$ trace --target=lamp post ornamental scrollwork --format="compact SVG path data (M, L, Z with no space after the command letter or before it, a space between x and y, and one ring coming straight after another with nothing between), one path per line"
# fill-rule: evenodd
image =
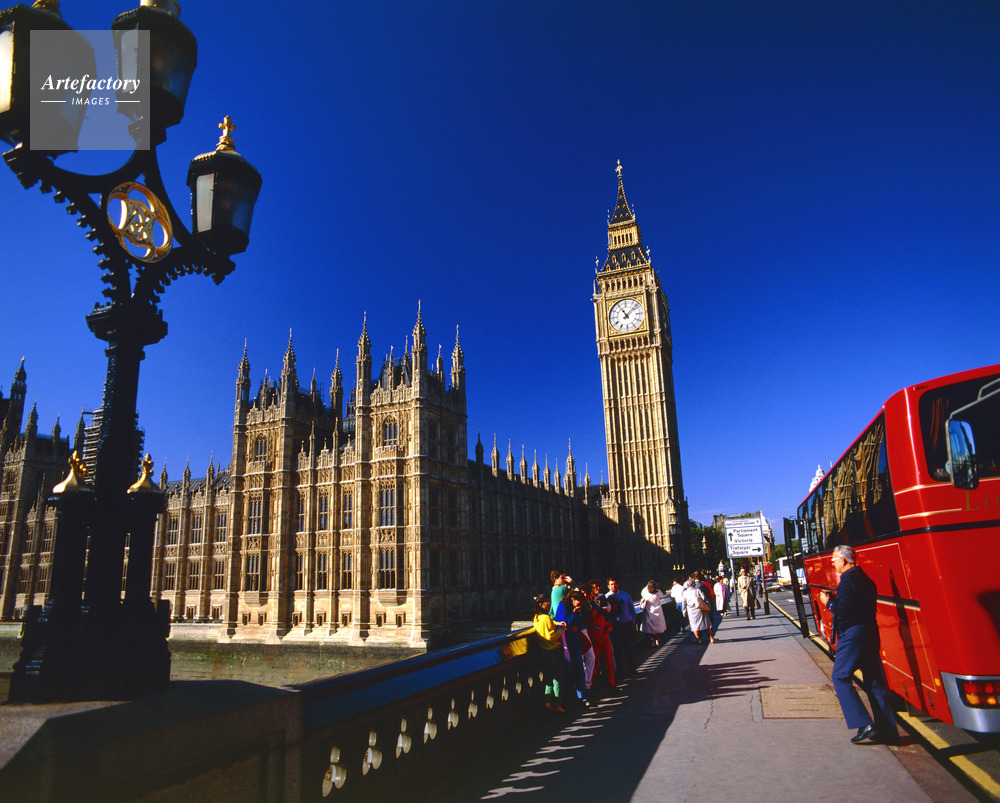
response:
M142 6L115 18L111 25L117 48L119 83L136 80L136 56L123 45L128 32L143 31L148 40L149 86L148 120L134 104L117 107L129 120L136 146L122 166L102 175L84 175L57 167L56 157L71 149L32 150L27 78L32 31L73 30L61 20L56 0L40 0L30 7L19 5L0 12L0 138L14 146L3 158L25 188L37 186L74 215L97 256L106 300L86 316L89 328L106 346L108 364L92 490L77 464L70 470L74 481L56 488L52 498L59 520L53 563L62 561L62 584L27 621L21 655L12 678L10 700L126 699L163 688L169 681L169 653L166 646L168 611L155 609L150 598L150 567L133 567L134 560L150 561L156 514L164 509L163 495L147 479L152 464L144 461L144 481L136 482L139 447L136 417L139 368L146 347L160 341L168 330L157 304L164 289L179 276L198 272L220 282L235 268L231 256L246 249L253 208L262 182L259 173L234 150L229 116L220 127L224 131L216 149L193 159L186 178L191 191L192 224L189 231L170 202L160 175L156 146L166 139L166 128L180 122L197 55L195 36L178 20L179 6L172 0L142 0ZM122 599L126 541L131 558Z

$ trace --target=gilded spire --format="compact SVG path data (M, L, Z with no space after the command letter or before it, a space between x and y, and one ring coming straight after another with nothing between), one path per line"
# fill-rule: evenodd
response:
M615 209L611 219L611 224L621 223L627 221L634 221L634 213L627 200L625 194L622 177L622 167L619 159L616 170L618 181L618 191Z
M649 265L648 255L644 250L641 233L635 217L634 210L629 204L625 194L622 177L622 167L619 160L616 169L618 184L617 199L615 209L608 223L608 255L602 270L608 270L639 267L645 267Z

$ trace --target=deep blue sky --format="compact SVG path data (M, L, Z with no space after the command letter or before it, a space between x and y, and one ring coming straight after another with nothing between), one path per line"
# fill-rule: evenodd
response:
M595 258L605 255L607 212L615 203L617 161L671 306L678 416L685 488L694 520L758 509L774 520L793 513L816 469L834 462L894 390L927 378L999 361L1000 233L1000 5L992 0L554 2L396 2L291 4L187 1L181 17L199 39L199 61L184 119L160 149L164 175L176 206L187 207L186 169L190 158L213 148L223 114L233 115L237 148L264 176L249 248L220 287L198 276L182 278L162 295L169 337L148 349L140 384L140 420L157 467L178 479L187 459L201 477L211 457L228 465L237 367L246 341L254 383L279 372L291 328L301 383L315 374L325 393L337 350L349 382L365 311L376 364L392 347L399 356L421 305L429 340L449 357L458 325L467 359L470 453L480 432L488 453L494 440L563 467L570 438L579 468L606 478L605 442L592 300ZM89 244L60 208L4 171L0 175L4 299L0 325L0 378L5 396L22 355L44 432L60 414L64 433L101 400L106 358L83 320L103 289ZM63 17L79 29L104 28L127 4L63 0Z

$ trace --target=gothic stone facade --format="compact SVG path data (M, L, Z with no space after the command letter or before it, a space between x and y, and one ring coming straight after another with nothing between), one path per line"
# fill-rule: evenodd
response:
M33 604L42 605L49 589L55 524L53 509L45 504L52 487L65 476L70 449L68 441L62 439L58 420L49 437L38 434L36 407L32 406L23 434L21 430L26 392L26 375L23 359L11 385L9 398L4 399L0 393L0 542L0 620L20 619L27 607ZM77 440L83 442L82 418L77 431Z
M448 375L441 354L429 365L426 334L419 315L403 358L387 357L376 376L366 326L359 340L353 384L345 389L337 357L328 399L321 398L314 378L307 392L299 386L291 341L278 382L265 378L253 397L246 352L238 368L231 463L227 469L210 465L204 478L193 479L188 467L179 482L160 476L168 507L158 520L153 562L153 599L170 603L175 620L216 622L221 640L315 640L354 644L407 644L419 648L452 623L490 617L526 616L532 595L548 586L548 571L563 566L581 576L661 577L684 557L675 551L687 529L671 371L672 355L666 300L646 254L619 175L619 199L608 229L608 259L596 278L594 300L606 417L610 486L592 487L587 476L580 483L570 451L563 475L522 456L517 467L509 443L503 467L495 441L487 463L481 441L469 460L464 355L457 336ZM21 365L7 401L0 397L2 486L0 502L0 619L18 619L29 606L44 603L53 537L52 516L44 497L64 473L70 447L55 428L50 439L38 437L35 411L21 436L26 377ZM73 448L86 456L94 427L85 432L81 418ZM633 327L630 313L638 304L646 318Z
M464 354L457 336L448 377L441 356L429 366L425 331L418 314L411 348L401 359L387 357L378 376L372 374L371 347L365 327L358 344L355 376L346 405L338 354L328 401L320 398L314 378L308 393L299 388L291 341L278 382L265 379L251 399L249 363L245 353L238 370L232 464L226 472L209 467L207 478L192 480L188 468L178 483L161 476L169 507L159 521L154 560L154 598L170 601L176 618L220 622L222 638L274 641L319 639L350 644L401 643L421 647L450 622L526 614L533 594L548 586L548 572L558 564L583 574L605 574L614 567L616 533L602 513L598 489L579 483L572 454L567 457L565 477L533 463L530 476L523 453L517 474L509 445L504 468L495 443L487 465L481 441L473 461L468 456Z

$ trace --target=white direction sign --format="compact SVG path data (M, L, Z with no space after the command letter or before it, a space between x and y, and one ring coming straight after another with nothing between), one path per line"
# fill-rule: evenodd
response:
M733 558L764 556L763 532L761 517L749 517L747 518L724 519L724 523L728 557Z

